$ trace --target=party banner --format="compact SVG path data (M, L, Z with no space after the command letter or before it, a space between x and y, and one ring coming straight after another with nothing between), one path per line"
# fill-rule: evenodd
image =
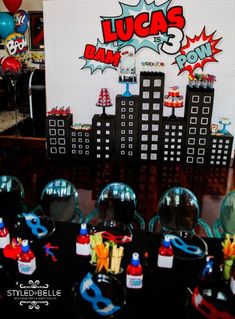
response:
M174 5L170 7L172 0L168 0L159 6L154 2L148 4L145 0L140 0L136 5L131 5L120 3L122 14L114 17L101 17L100 26L102 29L103 40L98 39L96 44L85 44L84 55L80 58L85 59L86 62L82 69L89 68L92 73L99 69L103 72L107 68L113 68L117 69L121 59L121 55L120 50L127 46L133 46L135 53L144 48L148 48L154 51L159 55L163 53L173 55L180 53L175 59L175 63L179 69L179 74L185 71L192 73L195 69L199 69L203 70L204 65L209 62L217 62L215 55L221 51L217 46L221 38L217 39L214 38L215 30L212 34L206 35L205 26L199 36L195 35L192 39L186 36L187 42L183 46L183 42L185 38L184 29L186 22L186 17L184 16L183 7L179 5Z

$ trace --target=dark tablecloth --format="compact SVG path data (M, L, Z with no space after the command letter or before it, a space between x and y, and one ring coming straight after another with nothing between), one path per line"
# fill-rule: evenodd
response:
M92 268L87 258L79 257L75 254L76 237L79 233L80 225L71 223L57 223L55 232L50 238L32 245L32 249L35 251L37 267L36 272L25 280L17 275L16 261L4 260L4 266L10 275L7 284L1 289L5 291L0 302L0 318L5 311L8 317L12 318L21 315L25 318L34 318L38 317L43 318L55 317L79 318L72 309L71 304L71 289L73 285L84 277L88 271L92 271ZM124 269L131 260L131 255L134 251L139 253L144 270L144 275L143 288L139 290L127 289L127 301L122 319L146 318L187 318L185 310L186 301L189 295L188 286L191 290L199 283L199 276L205 263L205 259L193 261L185 261L174 259L174 267L171 269L157 268L157 258L161 235L138 230L134 231L133 241L125 246L125 252L123 261ZM54 298L56 300L49 300L48 307L42 304L38 310L34 309L29 310L27 304L20 306L18 301L9 295L9 290L18 289L20 284L24 284L30 279L40 281L40 285L48 284L50 290L61 290L61 296ZM221 251L221 240L213 238L204 238L208 246L208 255L214 255L219 264L222 258ZM57 245L61 248L54 251L58 261L54 263L51 258L45 256L45 252L42 246L49 241L53 245ZM116 277L125 285L125 272ZM144 259L144 253L147 251L149 259ZM158 314L164 312L164 317ZM18 286L14 283L18 281Z

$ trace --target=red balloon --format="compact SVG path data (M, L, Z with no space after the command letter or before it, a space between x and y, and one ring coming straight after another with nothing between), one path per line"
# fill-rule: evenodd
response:
M10 12L14 13L18 10L22 3L22 0L3 0L4 3L6 7Z
M21 67L21 63L16 58L12 57L5 57L1 59L1 63L2 69L4 72L8 71L18 73L20 71Z

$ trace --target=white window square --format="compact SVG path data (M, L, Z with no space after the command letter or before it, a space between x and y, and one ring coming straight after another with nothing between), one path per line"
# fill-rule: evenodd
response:
M125 127L126 123L125 122L121 122L121 126L124 127Z
M151 150L154 151L158 149L158 145L157 144L153 144L152 146L151 144Z
M109 143L110 141L110 139L105 139L105 143Z
M159 99L160 97L160 92L154 92L153 95L154 100L155 99Z
M202 114L209 114L210 110L210 108L208 107L203 107L202 110Z
M228 151L226 150L224 150L224 154L228 154Z
M101 150L101 146L97 146L96 150L97 148L97 150Z
M72 150L71 152L72 154L76 154L76 150Z
M89 137L89 133L85 133L85 137Z
M160 103L153 103L153 110L155 111L160 110Z
M128 155L131 156L133 156L133 152L132 151L128 151Z
M76 142L76 138L72 138L72 142L75 143Z
M172 138L171 141L173 144L175 142L175 138Z
M159 121L159 114L153 114L152 116L152 120L155 121Z
M121 130L121 134L124 135L126 131L125 130Z
M152 135L152 141L158 141L158 135Z
M64 147L59 147L59 154L65 154L66 152L66 148Z
M190 145L194 145L195 143L195 138L189 138L188 141L189 146Z
M132 106L134 105L134 101L129 101L129 105Z
M165 129L168 130L169 129L169 125L165 125Z
M65 145L65 139L63 138L59 138L58 140L58 144L61 145Z
M131 119L133 119L133 115L129 115L129 119L133 120Z
M76 133L74 132L73 131L71 135L73 136L76 136Z
M149 92L148 91L144 91L143 93L143 97L144 99L148 99L149 97Z
M175 130L177 128L175 127L177 126L173 125L171 127L172 130Z
M169 138L165 138L165 142L169 143L167 142L169 142Z
M98 138L96 139L97 143L100 143L102 141L100 140L102 139Z
M97 122L97 126L100 127L101 126L101 122Z
M141 153L141 159L146 160L147 158L147 154L143 153Z
M84 147L82 145L78 145L78 148L81 149Z
M226 165L226 161L225 163L223 160L222 165Z
M154 87L161 87L161 83L163 82L159 79L155 79L154 82Z
M195 135L196 133L196 128L191 128L193 127L189 128L189 134Z
M177 151L176 154L179 155L182 153L179 151Z
M63 129L58 129L58 135L60 136L64 136L65 134L65 130Z
M125 144L121 144L121 148L125 148Z
M80 132L79 131L78 136L82 136L82 132Z
M176 161L178 161L179 163L180 159L179 156L178 158L177 156Z
M184 129L183 128L183 126L181 125L177 128L180 130Z
M142 141L148 141L148 135L142 135L141 138Z
M206 135L207 133L207 128L200 128L200 134L202 135Z
M216 153L216 149L215 151L213 148L212 153Z
M89 143L89 139L85 139L85 143Z
M165 132L165 135L168 136L169 136L169 132Z
M121 141L124 142L125 142L125 137L121 137Z
M171 132L171 136L175 136L177 134L175 132Z
M198 103L199 101L199 96L198 95L194 95L193 97L192 95L192 102L194 103Z
M89 155L89 151L85 151L85 155Z
M62 120L58 120L58 127L64 127L64 121Z
M121 150L121 155L125 155L125 151L123 150Z
M133 137L129 137L128 140L129 142L133 142ZM132 144L131 147L132 149Z
M198 148L198 155L205 155L205 149L203 148Z
M168 159L168 157L164 157L164 161L167 161Z
M195 117L191 117L190 120L190 124L197 124L197 118Z
M121 112L124 113L126 112L126 109L125 108L121 108Z
M204 102L206 104L212 103L211 102L211 96L205 96L204 99L203 103Z
M101 154L97 154L96 156L97 158L101 158Z
M229 148L229 145L225 145L224 148L227 149Z
M56 145L56 138L50 138L50 144L52 145ZM76 143L76 138L75 141Z
M127 103L125 101L121 101L121 105L125 105Z
M214 160L213 162L211 159L210 164L214 164Z
M188 156L186 160L187 163L193 163L193 157L189 156Z
M221 139L219 139L219 143L223 143L224 141Z
M182 132L178 132L178 136L182 136L183 135Z
M181 145L177 145L177 149L181 149Z
M206 139L204 138L200 138L199 141L199 145L206 145Z
M85 145L85 149L89 149L89 145Z
M174 158L172 157L170 157L170 161L174 161Z
M97 130L97 135L100 135L101 134L101 130Z
M110 150L110 148L111 147L107 146L106 145L105 150Z
M168 155L168 151L164 151L164 154L167 155Z
M56 121L54 120L49 120L49 126L51 127L55 127L56 125Z
M142 144L141 147L141 151L147 151L148 149L148 145L146 144Z
M206 118L202 117L201 120L201 124L203 125L207 125L208 123L208 118Z
M110 134L110 130L106 130L105 132L108 136Z
M157 154L151 154L150 157L151 160L157 160Z
M175 149L175 145L171 145L170 147L171 149Z
M149 115L147 114L142 114L142 120L144 121L148 121L149 117Z
M129 112L131 113L135 110L133 108L129 108Z
M202 164L204 163L204 158L202 157L198 157L197 159L197 163Z
M172 151L171 150L170 155L174 155L174 151Z
M55 136L56 134L56 130L54 129L49 129L49 135L51 136Z
M107 121L105 125L107 126L105 127L110 127L110 123L108 122Z
M222 154L222 150L218 150L218 154Z
M140 127L142 127L142 131L148 131L148 126L149 128L148 124L144 124Z
M106 153L105 158L110 158L110 156L111 155L107 154Z
M50 153L53 154L57 154L57 148L55 147L51 147L50 149Z
M192 106L191 111L192 114L197 114L198 112L198 107L196 106Z
M148 79L144 79L143 82L143 86L145 87L149 87L150 85L150 80Z
M149 103L142 103L142 110L149 110Z
M79 142L81 143L83 140L82 138L79 138L78 141Z
M152 131L158 131L159 127L159 125L152 125Z
M132 135L133 134L133 130L128 130L129 135Z
M220 148L222 148L224 147L220 144L219 143L218 148L222 149Z
M226 139L225 144L230 144L230 142L231 141L227 140Z

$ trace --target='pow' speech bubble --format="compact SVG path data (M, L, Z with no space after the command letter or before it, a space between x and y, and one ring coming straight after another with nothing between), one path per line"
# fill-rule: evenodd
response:
M200 35L193 38L186 37L187 41L186 45L182 46L180 50L181 54L177 56L172 64L177 64L179 71L178 75L187 70L189 73L193 73L194 69L201 68L202 72L206 63L213 62L218 62L215 55L222 51L216 47L222 38L215 39L213 38L216 31L209 35L206 35L205 26Z

